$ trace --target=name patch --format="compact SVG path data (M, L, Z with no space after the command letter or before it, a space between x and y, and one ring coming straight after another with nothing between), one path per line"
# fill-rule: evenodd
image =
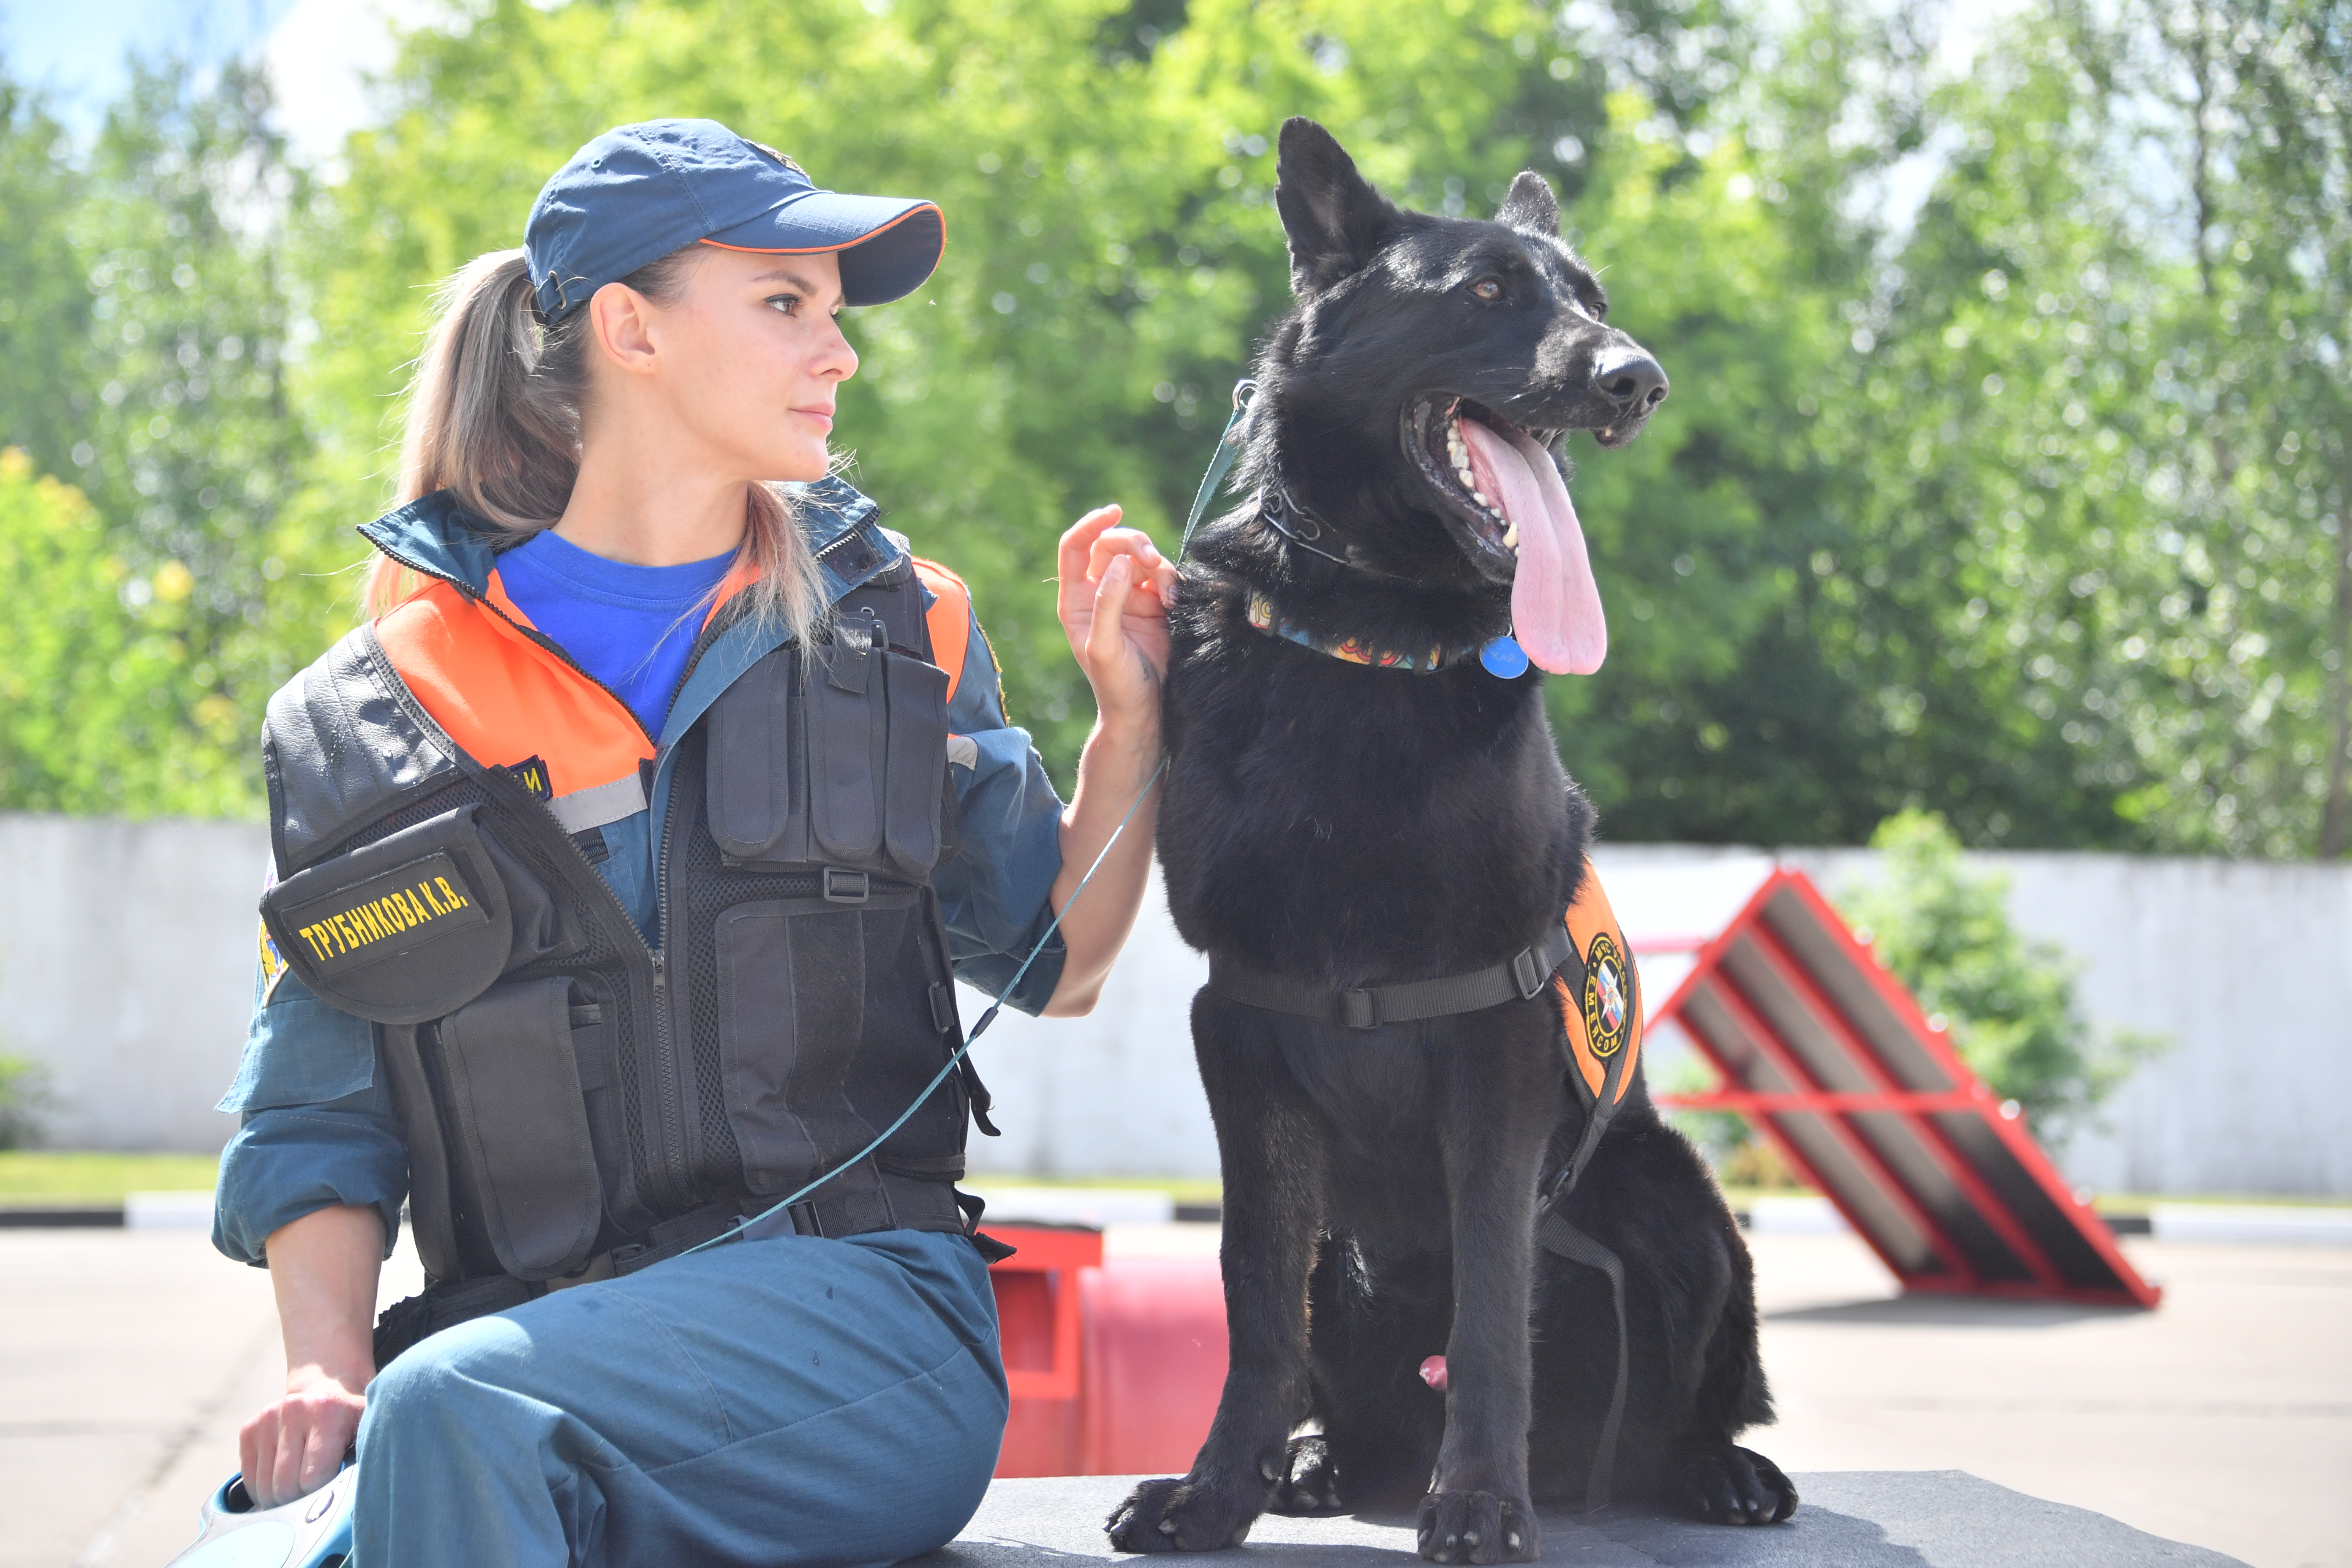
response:
M287 911L283 920L323 974L331 975L392 958L456 930L488 923L490 918L448 854L436 852Z

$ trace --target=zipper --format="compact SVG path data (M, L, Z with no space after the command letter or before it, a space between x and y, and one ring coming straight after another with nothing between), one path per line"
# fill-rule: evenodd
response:
M603 877L571 836L557 829L551 833L584 871L646 959L651 973L655 1076L658 1092L662 1146L648 1162L649 1170L670 1187L669 1193L655 1194L657 1208L683 1205L688 1193L671 1015L666 949L647 942ZM626 702L551 639L517 622L469 584L414 561L375 541L386 555L422 576L448 584L608 695L655 747L656 772L662 758L660 745ZM658 925L666 939L669 930L667 863L670 831L667 822L656 840L655 874Z
M658 947L646 940L594 866L568 834L554 833L595 884L645 955L650 968L653 994L655 1070L662 1138L657 1160L648 1162L672 1187L661 1207L685 1204L690 1191L679 1089L679 1069L667 957L667 938L671 931L670 883L677 813L667 813L655 842L656 921L664 941ZM372 539L387 556L423 577L450 584L608 696L654 747L656 777L666 758L659 740L624 700L551 638L518 622L469 584L421 563ZM686 667L670 696L673 704L702 657L731 620L718 616L698 637ZM813 553L818 563L863 533L863 524L850 529Z

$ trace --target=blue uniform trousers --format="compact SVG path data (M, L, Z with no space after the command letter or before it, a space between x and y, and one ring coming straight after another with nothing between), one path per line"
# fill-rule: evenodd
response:
M577 1287L436 1334L398 1358L371 1384L361 1435L352 1568L635 1564L881 1565L919 1554L950 1541L977 1509L995 1464L1008 1408L992 1290L977 1250L961 1236L899 1230L839 1240L793 1237L735 1243L668 1261L628 1278Z

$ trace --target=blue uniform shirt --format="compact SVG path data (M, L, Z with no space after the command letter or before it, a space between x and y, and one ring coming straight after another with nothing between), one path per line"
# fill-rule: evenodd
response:
M268 1234L323 1206L374 1206L383 1219L388 1256L407 1190L407 1153L386 1082L376 1068L373 1025L316 999L294 975L263 967L241 1069L217 1108L243 1118L222 1156L214 1241L227 1256L259 1265ZM932 874L956 976L1033 1016L1042 1010L1059 981L1065 952L1056 931L1013 990L1007 990L1018 967L1053 922L1048 893L1060 869L1060 802L1025 731L1007 722L994 657L975 616L948 717L951 733L971 742L950 749L961 852ZM655 826L667 808L669 754L677 741L769 647L749 617L709 643L663 718L660 756L649 808L601 828L609 854L598 868L636 924L656 942ZM833 601L906 556L904 542L872 524L874 503L840 481L827 479L803 491L801 527L818 556L827 595ZM514 595L506 569L515 552L494 559L478 534L452 521L453 501L435 495L399 510L362 531L378 544L478 590L495 568Z
M510 601L586 671L610 689L635 712L649 735L658 736L713 595L733 564L732 553L704 561L657 567L613 561L582 549L548 530L499 556L497 568Z

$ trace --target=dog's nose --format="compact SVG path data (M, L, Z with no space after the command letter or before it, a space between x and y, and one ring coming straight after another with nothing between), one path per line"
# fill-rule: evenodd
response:
M1608 397L1638 412L1646 413L1666 398L1669 389L1668 378L1655 360L1639 347L1628 344L1606 352L1595 368L1594 382Z

